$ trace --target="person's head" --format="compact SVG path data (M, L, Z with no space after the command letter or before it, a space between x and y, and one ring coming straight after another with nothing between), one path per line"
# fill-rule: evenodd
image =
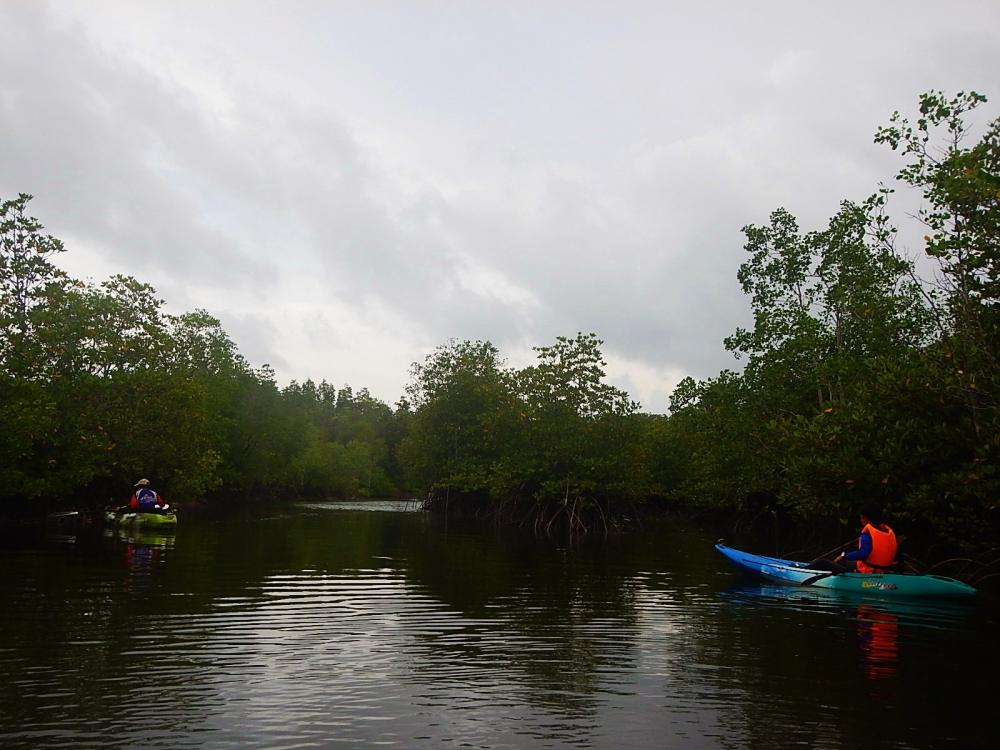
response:
M135 487L147 487L150 483L151 482L147 479L145 478L141 478L134 486Z
M883 523L883 515L880 508L871 506L863 508L860 512L860 517L862 526L869 524L877 526Z

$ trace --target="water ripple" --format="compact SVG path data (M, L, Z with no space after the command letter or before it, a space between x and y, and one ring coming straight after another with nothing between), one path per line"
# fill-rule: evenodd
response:
M269 531L247 539L245 528L193 530L190 544L181 533L172 545L146 546L113 538L92 551L4 553L0 592L8 606L0 622L0 745L7 747L411 747L659 747L665 745L738 748L788 744L834 747L860 742L867 702L850 697L877 685L884 692L885 719L897 732L883 746L916 747L929 731L920 696L908 693L906 652L916 650L948 679L950 665L968 666L947 636L957 632L982 637L975 620L945 607L896 609L800 595L780 587L720 587L710 557L685 566L672 558L670 545L656 545L650 559L604 558L602 553L508 548L486 537L429 531L422 516L399 513L366 513L310 506L308 524L293 513L268 520ZM946 716L969 710L933 693L928 699ZM995 647L982 655L984 665L997 664Z

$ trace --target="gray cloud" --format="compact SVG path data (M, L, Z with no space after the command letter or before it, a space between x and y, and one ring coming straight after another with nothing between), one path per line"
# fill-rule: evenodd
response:
M743 258L741 228L786 205L809 228L823 224L843 197L862 198L899 168L898 157L870 142L876 126L928 88L975 88L1000 97L1000 10L991 2L958 3L942 18L930 3L846 3L826 10L777 2L739 8L708 3L547 4L505 3L460 10L396 4L248 3L0 4L0 194L35 192L34 211L54 233L77 241L95 270L125 272L154 283L173 306L206 308L220 317L252 362L271 361L285 377L330 377L396 399L411 360L449 338L487 338L518 352L577 330L595 330L627 371L619 377L657 394L651 409L666 405L654 382L664 372L708 376L733 363L720 341L749 315L734 275Z
M5 23L0 26L0 63L5 71L0 122L0 155L4 195L23 190L37 195L36 212L47 216L51 228L90 238L127 271L152 269L180 276L195 275L233 283L264 283L274 273L270 263L242 250L238 242L210 220L214 180L196 167L210 160L220 145L188 96L149 74L97 50L82 28L62 29L52 24L39 7L28 3L4 6ZM235 185L239 175L229 175Z

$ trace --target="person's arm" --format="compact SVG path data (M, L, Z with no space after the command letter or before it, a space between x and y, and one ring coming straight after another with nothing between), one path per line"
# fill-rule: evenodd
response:
M858 549L844 554L843 559L850 561L867 560L872 550L872 541L870 533L864 531L860 536Z

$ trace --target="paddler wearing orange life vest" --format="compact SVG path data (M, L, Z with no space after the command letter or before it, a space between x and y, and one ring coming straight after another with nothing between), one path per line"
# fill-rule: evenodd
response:
M877 509L868 509L861 512L860 519L862 527L857 550L840 554L835 562L850 561L855 562L855 570L860 573L888 572L895 560L897 549L897 541L893 530L883 522L881 514Z

